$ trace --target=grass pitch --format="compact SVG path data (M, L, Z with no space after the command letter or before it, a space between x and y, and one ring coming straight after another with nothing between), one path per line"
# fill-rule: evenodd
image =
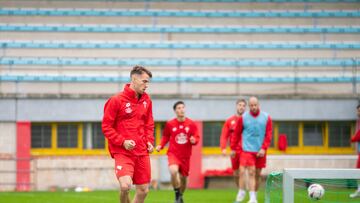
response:
M100 203L112 203L119 202L119 193L116 191L93 191L91 192L20 192L0 192L0 203ZM214 190L186 190L184 197L184 201L187 203L220 203L227 202L232 203L234 200L237 191L235 189L219 190ZM171 190L151 190L147 197L145 201L147 203L174 203L174 192ZM264 202L263 197L259 197L260 202ZM134 191L131 192L131 198L134 194ZM263 192L262 194L259 196L263 196Z
M13 192L0 192L0 203L100 203L114 203L119 202L119 195L118 191L93 191L91 192ZM207 190L187 190L184 196L185 203L232 203L234 202L237 191L236 189L209 189ZM348 196L353 190L342 189L344 190L332 191L326 191L323 199L315 202L321 203L325 202L329 203L360 202L360 198L354 199L350 199ZM146 199L145 203L174 203L174 192L170 190L151 190ZM295 202L298 203L315 203L308 198L306 190L297 190L295 194ZM279 191L273 191L271 195L271 203L282 203L281 192ZM264 189L258 192L258 199L259 203L264 203ZM131 192L131 198L134 194L134 191ZM244 202L248 201L248 194L247 197Z

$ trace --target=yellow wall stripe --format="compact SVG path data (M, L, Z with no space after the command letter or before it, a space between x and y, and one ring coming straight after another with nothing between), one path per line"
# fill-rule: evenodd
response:
M274 122L274 147L268 149L268 154L280 155L281 154L293 154L297 155L306 154L354 154L354 145L347 147L329 147L329 122L321 122L323 129L323 146L304 146L303 141L304 126L304 122L298 122L298 127L299 135L298 137L299 145L295 147L293 146L287 148L286 152L280 151L277 149L277 145L279 130L279 123ZM57 148L57 127L58 123L51 123L51 148L45 148L41 149L35 148L31 150L31 154L35 156L50 155L60 156L75 155L108 155L108 142L106 139L104 149L83 149L84 144L83 133L84 127L84 123L76 123L78 127L78 146L75 148ZM205 155L220 155L222 150L217 146L212 147L203 147L202 152ZM157 122L155 125L155 146L159 144L161 139L161 123ZM154 152L153 155L165 155L167 151L167 146L160 152ZM352 134L354 131L354 123L352 123L351 128ZM228 153L230 150L228 147Z

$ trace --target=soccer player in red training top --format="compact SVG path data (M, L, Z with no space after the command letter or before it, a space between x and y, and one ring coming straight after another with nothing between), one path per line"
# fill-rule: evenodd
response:
M171 182L175 192L175 203L184 203L182 196L186 188L187 181L186 179L189 174L190 162L190 158L192 150L192 146L197 144L199 137L198 131L195 122L185 116L185 104L181 101L177 101L173 106L176 116L177 117L167 122L163 131L162 137L161 144L156 147L156 150L159 151L170 141L169 147L167 152L169 165L169 169L171 176Z
M358 157L356 169L360 169L360 103L357 107L357 113L358 119L356 123L356 135L351 138L351 142L357 142L357 147ZM354 193L350 194L350 197L353 198L360 197L360 184L358 184L358 188L357 189Z
M266 165L266 151L271 143L272 135L272 122L270 116L266 112L260 111L258 99L255 97L249 97L249 105L250 111L245 113L239 118L234 134L231 139L231 149L236 149L240 142L242 151L240 157L239 190L236 198L236 202L242 202L245 197L245 185L244 178L246 169L248 170L249 180L249 189L250 199L248 203L257 203L256 191L259 189L261 171Z
M236 103L236 114L232 116L227 119L223 126L221 135L220 140L220 147L223 155L226 155L227 151L226 152L226 147L228 142L233 135L235 128L237 122L240 116L245 112L246 108L246 100L244 99L238 99ZM239 185L239 166L241 149L240 146L232 152L236 152L230 156L231 163L234 174L234 178L236 186L238 187Z
M154 150L153 145L154 139L153 135L154 129L154 124L152 112L152 102L150 98L145 92L148 87L152 75L150 71L141 66L135 66L130 73L131 80L130 84L126 84L123 91L111 97L106 103L104 109L104 114L102 124L102 129L105 136L108 139L110 156L115 159L115 173L120 185L120 203L130 203L129 192L133 183L136 185L136 191L133 203L143 203L148 192L148 188L151 178L151 170L149 154Z

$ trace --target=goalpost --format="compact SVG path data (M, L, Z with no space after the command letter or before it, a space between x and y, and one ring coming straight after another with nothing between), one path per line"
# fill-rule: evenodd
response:
M294 203L294 181L297 179L360 179L360 169L325 169L297 168L286 168L283 172L283 203Z

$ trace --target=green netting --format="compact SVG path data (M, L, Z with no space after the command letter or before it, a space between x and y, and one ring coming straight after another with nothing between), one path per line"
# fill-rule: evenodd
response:
M323 186L325 190L325 194L322 199L316 202L323 203L348 203L346 202L356 203L354 202L360 203L360 198L350 198L349 195L354 192L357 188L357 180L353 179L296 179L294 183L295 189L294 195L294 199L295 203L313 203L314 201L309 198L307 194L307 190L308 186L314 183L319 184ZM265 203L282 203L283 195L283 174L280 172L271 172L267 177L265 191Z

